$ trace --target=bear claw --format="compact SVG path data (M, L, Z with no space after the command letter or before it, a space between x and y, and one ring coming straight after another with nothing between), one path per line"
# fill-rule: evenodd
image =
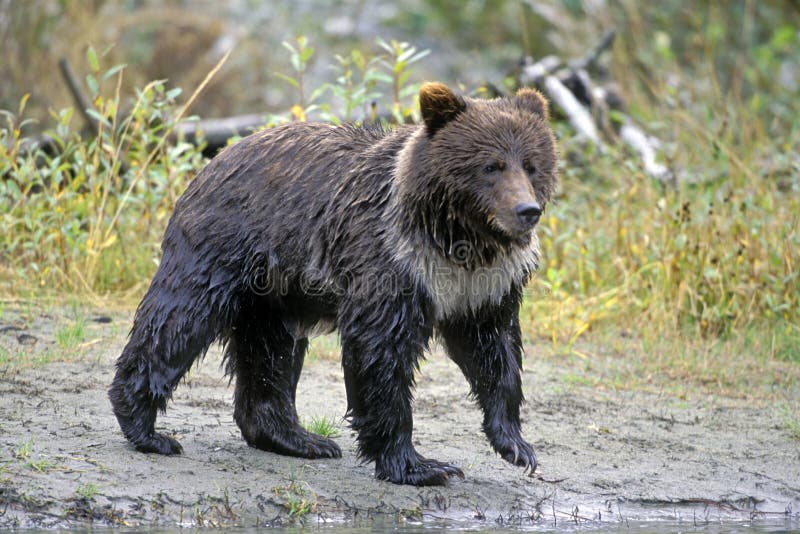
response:
M501 456L504 460L514 465L525 468L526 472L528 469L532 475L535 471L537 466L537 461L535 453L531 445L521 438L517 439L510 439L505 442L495 447L495 449Z
M312 459L333 458L340 458L342 455L341 450L336 442L328 438L311 433L307 433L304 444L306 448L305 454L297 454L300 456Z

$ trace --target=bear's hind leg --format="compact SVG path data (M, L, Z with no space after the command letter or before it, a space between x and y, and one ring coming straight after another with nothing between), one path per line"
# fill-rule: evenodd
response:
M188 295L181 298L179 293L160 291L161 284L154 283L146 295L136 314L130 338L116 364L116 373L109 392L109 397L116 417L125 437L141 452L152 452L166 455L179 454L183 451L178 441L155 431L154 427L158 410L164 411L174 388L198 356L204 353L216 336L218 329L216 317L210 310L211 306L201 298ZM191 301L191 305L179 307L165 304ZM194 311L188 320L183 317Z
M308 343L306 338L295 340L282 323L266 314L251 309L242 311L238 320L227 341L226 356L228 372L236 377L234 400L234 417L247 443L252 447L285 455L308 458L341 458L341 450L333 440L309 432L300 425L295 406L295 393Z
M139 361L131 354L135 351L129 345L123 352L118 363L115 378L109 391L109 395L115 415L126 439L140 452L155 453L167 455L179 454L183 451L180 443L175 439L155 431L155 423L158 409L165 410L167 397L156 398L151 395L145 370L139 368Z

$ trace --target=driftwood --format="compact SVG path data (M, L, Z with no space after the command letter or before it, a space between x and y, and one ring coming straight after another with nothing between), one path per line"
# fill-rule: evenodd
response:
M675 175L668 167L656 161L659 142L646 134L624 111L623 102L613 82L595 83L589 71L597 70L599 57L613 45L615 34L613 30L606 33L594 47L577 59L565 61L554 55L547 56L536 61L528 60L518 73L517 78L520 86L534 86L542 90L573 127L579 137L592 143L602 152L606 150L607 144L621 141L630 147L640 158L644 172L652 178L666 182L675 182ZM265 124L265 114L253 113L218 119L189 120L178 123L171 134L173 140L179 139L195 144L204 143L204 155L212 156L225 146L231 137L248 135ZM88 111L91 103L81 89L67 60L63 57L58 64L65 83L89 131L96 133L100 127L97 121ZM53 141L41 135L31 146L42 148L49 152L54 149ZM503 91L486 83L499 96ZM378 116L373 104L373 119ZM610 120L612 110L615 121Z
M650 176L658 180L675 183L676 177L667 166L656 162L656 148L643 131L643 130L630 120L626 119L622 125L619 134L621 139L636 151L642 160L643 170Z
M623 110L623 103L614 84L598 85L593 82L588 70L596 66L599 57L613 44L615 34L613 30L606 33L595 47L580 58L565 63L555 56L547 56L536 62L529 61L520 72L519 79L521 85L533 85L542 90L565 116L580 137L590 140L600 151L604 151L606 146L600 134L601 130L610 133L613 129L609 123L609 111L614 110L619 125L614 135L606 135L613 142L617 138L632 148L642 161L642 168L648 176L661 181L675 183L675 174L666 166L656 161L658 141L650 139Z
M545 77L543 84L546 93L555 103L561 107L569 119L576 131L590 139L602 152L605 149L604 144L601 140L590 111L580 103L580 102L566 86L556 77L551 75Z

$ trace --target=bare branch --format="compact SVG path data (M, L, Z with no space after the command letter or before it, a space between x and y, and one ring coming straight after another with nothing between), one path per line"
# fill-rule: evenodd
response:
M75 102L79 112L90 129L94 132L99 131L99 124L97 120L90 115L87 111L90 107L90 103L88 99L81 89L75 77L67 57L61 57L58 62L59 67L63 78Z

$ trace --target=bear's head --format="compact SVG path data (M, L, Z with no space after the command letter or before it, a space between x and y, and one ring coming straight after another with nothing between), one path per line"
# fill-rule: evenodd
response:
M422 118L424 122L412 157L413 165L405 165L414 179L408 185L414 189L412 194L419 205L428 207L428 213L421 213L434 235L458 230L471 241L493 241L507 245L528 243L533 229L555 189L557 178L557 152L555 140L548 122L548 104L544 97L534 89L520 89L515 96L490 100L473 99L457 95L442 83L425 83L419 95ZM445 239L456 239L460 236L451 236Z

